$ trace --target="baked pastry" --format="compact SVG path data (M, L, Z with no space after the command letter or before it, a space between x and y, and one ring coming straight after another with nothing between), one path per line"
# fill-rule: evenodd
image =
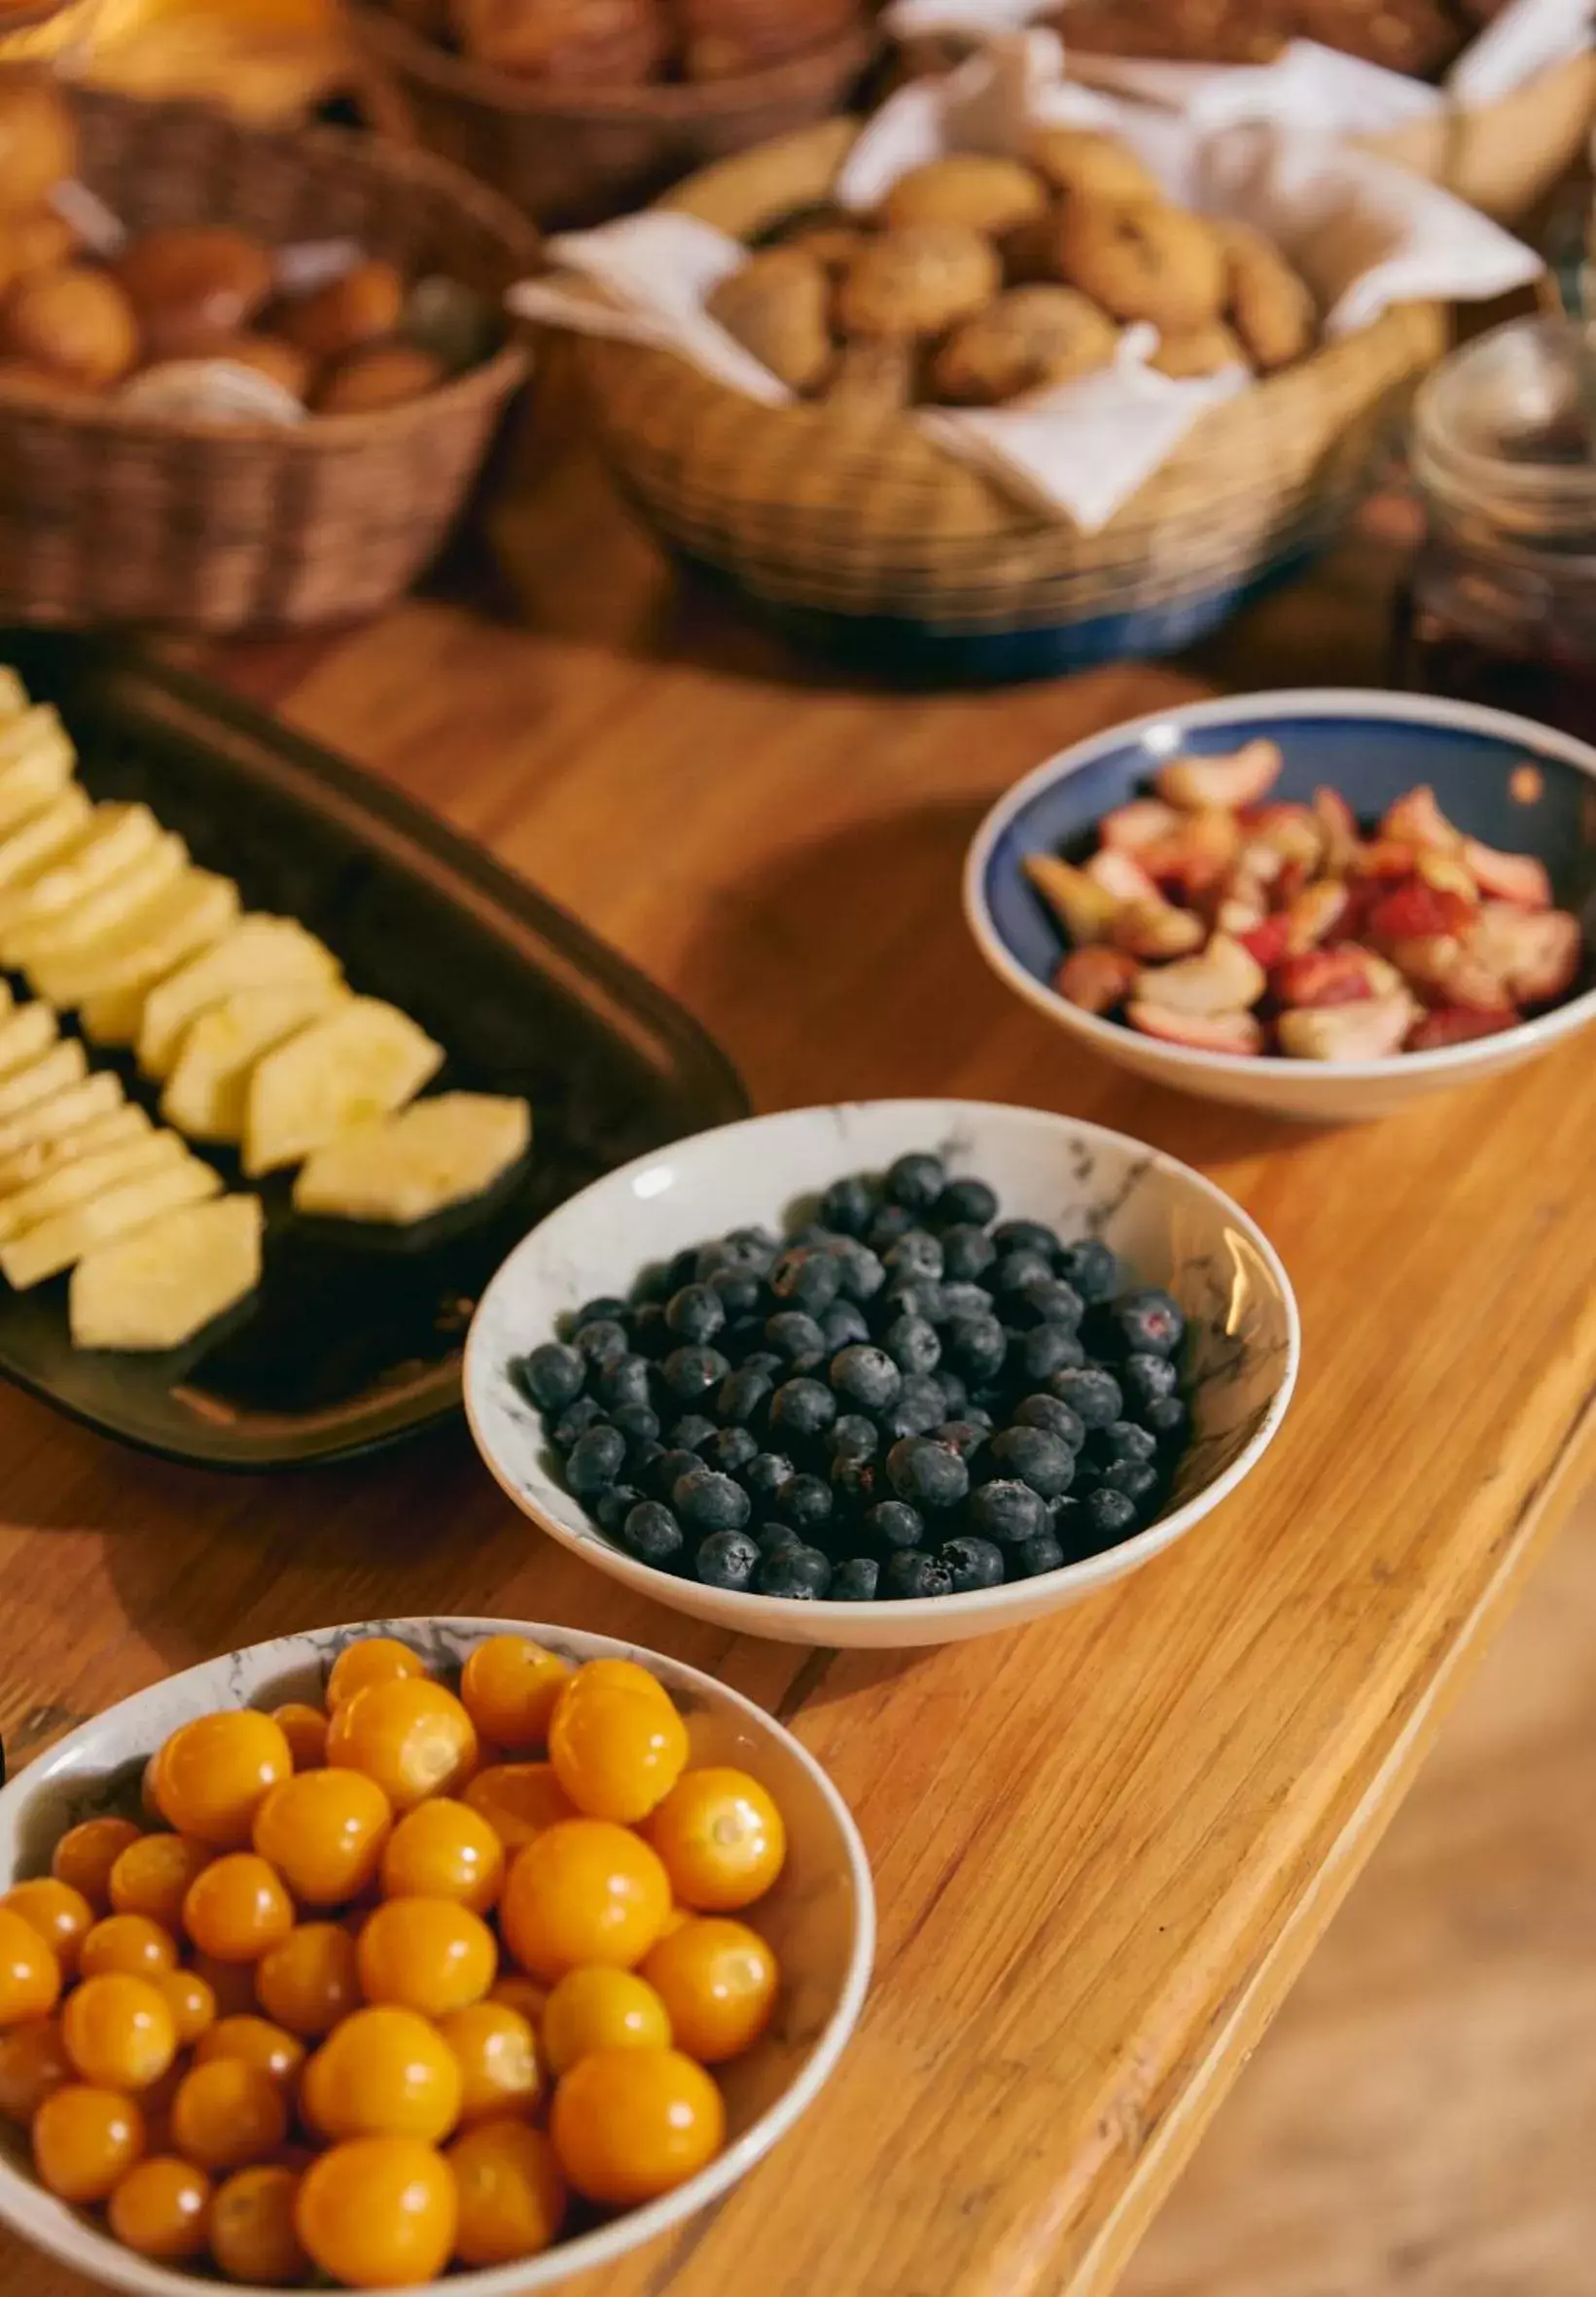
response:
M1061 126L1043 126L1032 131L1027 150L1034 165L1054 189L1070 198L1105 201L1161 199L1162 193L1154 177L1128 147L1106 134Z
M15 280L34 272L55 268L71 261L78 245L71 228L50 208L44 207L14 215L0 215L0 290Z
M368 259L309 294L283 301L276 315L280 334L314 361L337 359L364 346L390 336L399 329L405 302L405 281L396 267L385 262Z
M1236 334L1224 320L1214 319L1188 331L1165 334L1149 365L1171 378L1188 379L1210 375L1231 365L1248 365L1247 353Z
M1051 203L1037 215L1004 234L998 243L1005 282L1010 287L1045 283L1060 284L1058 241L1059 209Z
M1239 65L1269 63L1293 39L1308 39L1413 77L1436 78L1453 61L1480 18L1479 0L1074 0L1051 20L1068 47L1082 52L1171 60Z
M117 281L104 272L86 266L70 265L29 276L14 286L0 306L0 355L89 389L104 388L128 372L139 359L139 330L132 306Z
M1244 223L1226 222L1216 226L1226 265L1225 308L1252 364L1266 372L1299 358L1311 345L1317 333L1318 315L1313 296L1301 278L1264 235Z
M886 417L909 406L915 395L915 346L906 340L858 340L842 347L820 398L829 410L859 420Z
M838 285L835 307L836 319L845 336L896 339L940 334L988 303L1000 289L1001 267L996 251L986 236L961 226L921 224L890 230L866 243Z
M74 121L50 74L24 65L0 65L0 215L19 215L40 207L55 185L76 173L78 145Z
M116 263L116 275L137 317L147 359L159 362L205 355L218 339L243 332L269 297L273 284L273 263L265 246L244 234L222 227L172 227L150 230L131 242Z
M817 217L808 221L781 238L779 244L784 247L800 249L817 261L832 277L838 277L846 269L865 243L866 234L856 226L847 222Z
M442 361L433 353L408 343L392 342L361 347L336 364L318 384L314 399L315 411L327 414L372 411L413 401L438 388L447 375Z
M1119 332L1100 308L1080 292L1065 286L1035 285L1011 289L954 331L940 349L931 368L935 396L957 405L996 406L1031 389L1059 384L1102 369L1112 361Z
M683 68L689 79L707 80L739 76L766 69L838 36L857 17L855 0L675 0L675 14L681 36Z
M1014 160L986 155L959 154L934 160L906 172L894 183L882 203L882 220L889 229L917 224L951 224L998 237L1046 213L1047 194L1035 171Z
M649 79L664 62L668 49L668 27L658 0L451 0L456 31L465 53L479 61L519 76L561 83L634 85Z
M1224 255L1213 226L1202 218L1160 204L1106 205L1067 202L1057 235L1062 276L1121 322L1150 321L1168 334L1189 331L1219 317L1224 306L1226 279Z
M818 387L832 365L835 350L828 322L833 284L823 265L802 247L779 246L754 254L743 266L724 279L708 298L706 307L710 315L794 392L806 393Z
M207 356L250 369L266 376L302 402L308 396L313 363L303 351L280 336L266 334L243 334L216 341Z

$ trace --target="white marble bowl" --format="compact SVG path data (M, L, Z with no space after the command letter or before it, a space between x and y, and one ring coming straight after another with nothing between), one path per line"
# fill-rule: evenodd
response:
M1242 1209L1199 1174L1137 1141L1075 1119L1016 1107L954 1101L888 1101L808 1109L742 1121L656 1150L566 1201L520 1243L488 1286L470 1332L465 1362L466 1408L479 1448L504 1490L536 1524L596 1567L665 1605L745 1633L820 1645L904 1646L952 1641L1017 1625L1074 1602L1139 1566L1188 1532L1244 1478L1275 1436L1291 1397L1299 1357L1299 1320L1289 1281L1271 1246ZM653 1569L612 1542L563 1486L539 1416L509 1376L511 1361L552 1335L559 1316L598 1293L625 1292L643 1266L741 1224L763 1222L781 1232L837 1176L883 1169L907 1149L937 1148L954 1174L981 1175L999 1193L1003 1217L1037 1217L1069 1237L1100 1235L1146 1284L1168 1287L1188 1315L1194 1436L1165 1515L1122 1544L1039 1577L966 1595L868 1604L790 1601L721 1589Z
M724 1763L746 1769L768 1787L785 1816L789 1847L785 1869L772 1891L748 1916L775 1948L785 1979L775 2026L754 2052L718 2071L727 2104L727 2147L707 2169L673 2193L518 2265L450 2276L436 2286L465 2297L527 2297L617 2260L727 2192L801 2116L835 2067L861 2011L874 1955L874 1901L868 1858L851 1815L826 1775L791 1734L754 1704L691 1667L627 1643L558 1627L479 1618L437 1618L368 1622L283 1637L191 1669L123 1702L63 1739L0 1791L0 1888L48 1869L53 1845L68 1825L109 1810L136 1817L145 1759L185 1719L219 1708L321 1698L329 1667L347 1643L372 1634L393 1635L418 1650L442 1679L451 1681L476 1643L510 1628L578 1662L599 1657L628 1657L645 1665L669 1690L688 1726L693 1764ZM98 2283L142 2297L192 2297L209 2279L142 2259L113 2242L97 2219L55 2199L33 2179L23 2135L6 2128L0 2138L0 2218L21 2239ZM266 2290L229 2282L240 2297L271 2297Z

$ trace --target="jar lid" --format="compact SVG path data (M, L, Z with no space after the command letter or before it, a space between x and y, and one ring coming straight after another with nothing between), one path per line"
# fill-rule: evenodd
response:
M1596 390L1596 328L1588 336L1589 377L1582 375L1578 336L1573 324L1563 317L1545 315L1506 324L1453 352L1426 381L1414 400L1410 431L1411 468L1420 486L1444 506L1483 517L1509 534L1596 545L1596 430L1583 393Z

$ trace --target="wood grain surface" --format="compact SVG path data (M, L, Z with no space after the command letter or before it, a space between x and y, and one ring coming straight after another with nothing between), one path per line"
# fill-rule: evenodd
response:
M957 877L967 839L991 796L1051 750L1109 722L1217 684L1378 680L1391 562L1367 542L1254 616L1195 666L1119 669L1009 692L926 697L836 681L678 587L578 456L535 445L514 462L497 532L511 574L507 622L438 600L337 639L231 651L229 674L476 836L627 951L722 1038L763 1109L847 1095L954 1093L1052 1107L1124 1129L1192 1161L1244 1201L1280 1247L1297 1286L1306 1329L1302 1381L1283 1436L1238 1496L1146 1572L1051 1623L925 1655L815 1654L730 1639L634 1597L538 1537L492 1487L457 1428L389 1459L288 1481L217 1479L122 1453L17 1395L0 1396L0 1557L8 1628L0 1724L15 1760L108 1702L222 1648L299 1626L406 1611L482 1611L628 1634L713 1671L791 1719L856 1809L874 1862L882 1922L877 1981L855 2045L807 2123L720 2209L604 2278L605 2296L1024 2297L1104 2291L1388 1819L1441 1709L1596 1456L1596 1224L1589 1217L1596 1085L1587 1040L1510 1077L1361 1130L1314 1132L1162 1093L1074 1050L986 973L960 921ZM81 2286L0 2241L0 2286L50 2297Z

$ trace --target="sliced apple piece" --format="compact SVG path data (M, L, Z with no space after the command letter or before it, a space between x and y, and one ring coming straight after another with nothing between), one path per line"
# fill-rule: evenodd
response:
M1213 808L1236 809L1261 801L1278 778L1283 764L1281 750L1274 741L1259 737L1247 743L1232 754L1212 756L1183 755L1168 761L1153 778L1158 797L1183 810Z
M213 1168L190 1155L182 1161L110 1190L95 1199L44 1221L0 1247L0 1273L16 1290L25 1290L67 1268L93 1250L153 1221L162 1214L221 1193L222 1181Z
M55 799L73 779L76 763L74 749L53 706L45 705L29 709L20 716L0 725L0 832L38 813Z
M1502 974L1472 951L1456 935L1433 935L1400 941L1389 945L1392 962L1409 985L1446 1005L1485 1011L1496 1010L1512 1002Z
M1130 993L1139 970L1134 959L1121 952L1096 946L1073 949L1055 974L1053 986L1064 999L1083 1010L1100 1015L1123 1002Z
M244 1171L253 1178L298 1162L354 1125L391 1113L411 1100L443 1061L443 1051L410 1017L384 1002L357 996L263 1056L249 1082L243 1152Z
M0 888L19 888L29 884L81 836L92 812L88 795L74 782L0 840Z
M1325 836L1319 818L1311 806L1290 803L1275 803L1260 808L1247 818L1249 843L1260 843L1281 856L1284 865L1295 864L1309 872L1319 869L1323 859Z
M1295 896L1283 914L1285 954L1299 955L1319 945L1341 921L1349 906L1349 896L1345 884L1333 879L1322 879L1311 884Z
M1501 979L1509 1001L1525 1005L1542 1004L1566 992L1578 978L1584 948L1578 919L1562 910L1529 910L1509 901L1491 900L1483 903L1477 917L1463 936L1465 949L1478 964Z
M84 1025L98 1042L130 1042L117 1031L131 998L130 1029L136 1027L144 990L227 932L238 914L239 895L232 880L198 869L189 869L118 926L83 947L37 964L29 972L40 994L60 1007L84 1007Z
M0 1199L31 1186L57 1171L151 1133L151 1121L143 1108L124 1101L61 1136L40 1139L0 1158Z
M1400 988L1380 997L1366 997L1352 1003L1293 1008L1282 1012L1276 1025L1281 1048L1289 1057L1338 1063L1364 1062L1384 1058L1399 1051L1420 1009L1405 989Z
M1394 801L1380 821L1379 838L1411 847L1418 852L1428 851L1454 855L1463 845L1462 833L1448 821L1440 809L1431 786L1418 786Z
M342 969L321 941L294 919L256 914L243 916L224 937L149 991L139 1024L136 1049L141 1070L159 1079L170 1076L190 1021L235 991L338 981Z
M88 1063L83 1043L74 1038L55 1042L43 1058L0 1078L0 1134L6 1120L77 1083L87 1075Z
M1177 809L1156 799L1142 798L1133 800L1104 816L1097 828L1102 845L1137 852L1178 832L1184 818Z
M1201 946L1208 932L1202 920L1192 911L1182 909L1158 900L1130 901L1117 912L1112 931L1114 946L1142 961L1181 957Z
M238 1143L244 1136L250 1077L258 1060L273 1047L349 1000L347 991L338 980L310 978L277 987L236 990L200 1013L185 1031L160 1101L161 1114L193 1140Z
M153 844L116 875L58 909L23 920L8 929L0 929L0 959L34 975L38 967L71 959L72 955L113 933L176 882L188 863L188 848L176 833L158 834Z
M20 928L65 911L116 878L155 848L161 834L159 823L146 805L108 803L92 808L77 836L42 869L22 882L0 889L0 955L6 954L7 937Z
M1024 866L1027 877L1057 918L1074 945L1082 946L1105 939L1122 901L1084 872L1051 855L1036 854L1025 857Z
M298 1212L369 1221L409 1225L484 1191L524 1154L531 1135L531 1111L524 1099L451 1092L414 1103L393 1115L346 1131L308 1157L297 1177L292 1200Z
M86 1061L76 1081L69 1078L53 1091L45 1093L0 1120L0 1158L9 1159L38 1144L65 1137L83 1125L123 1106L124 1095L120 1078L108 1071L85 1076Z
M1478 901L1478 891L1474 879L1458 853L1426 848L1418 851L1415 857L1415 874L1422 883L1437 891L1453 895L1473 905Z
M1162 899L1155 881L1135 856L1121 849L1099 849L1084 865L1082 873L1106 896L1118 904L1134 901L1158 901Z
M48 1005L30 1001L16 1008L0 1025L0 1078L39 1062L55 1042L60 1032L55 1014Z
M1249 1008L1262 996L1267 985L1264 970L1240 942L1224 934L1215 934L1200 953L1157 968L1144 969L1137 976L1134 995L1138 1004L1156 1004L1176 1012L1200 1015L1222 1014Z
M1314 791L1313 808L1322 835L1321 867L1326 874L1341 877L1351 872L1360 843L1358 824L1350 806L1338 791L1322 786Z
M119 1241L104 1245L78 1260L69 1288L69 1317L73 1344L82 1349L154 1352L180 1347L254 1290L260 1281L264 1218L259 1197L233 1194L168 1211Z
M1162 1041L1209 1052L1253 1057L1262 1050L1262 1029L1255 1014L1246 1011L1213 1014L1185 1013L1145 1000L1127 1007L1127 1018L1133 1028Z
M52 1218L99 1197L131 1181L151 1175L184 1160L189 1154L180 1137L173 1132L151 1130L66 1163L0 1200L0 1245Z
M1494 900L1510 902L1535 911L1549 908L1552 899L1551 881L1543 865L1533 855L1501 853L1471 837L1463 842L1462 858L1481 894Z
M1178 817L1179 828L1170 835L1139 850L1135 858L1159 886L1173 885L1188 900L1197 899L1217 886L1233 868L1241 844L1241 833L1234 815L1219 809L1205 809Z

